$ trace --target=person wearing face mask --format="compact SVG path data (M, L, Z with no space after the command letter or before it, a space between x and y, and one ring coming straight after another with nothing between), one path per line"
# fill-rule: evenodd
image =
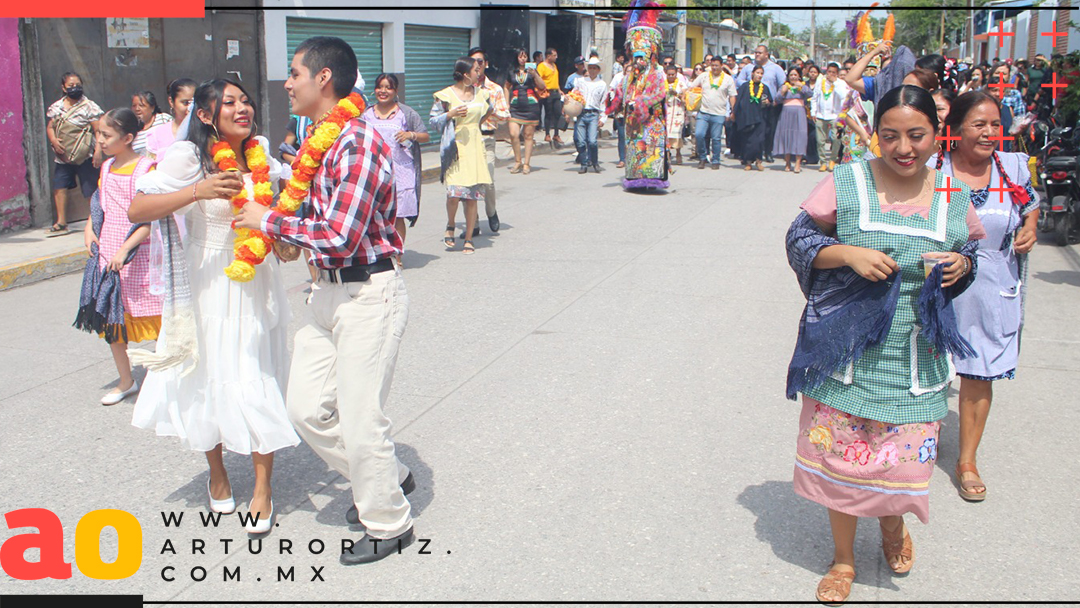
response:
M249 534L266 534L272 529L275 514L271 483L275 451L300 444L287 413L283 393L287 381L290 308L277 257L271 253L259 264L253 277L245 282L230 279L223 272L235 259L236 228L232 199L240 192L265 211L256 200L264 188L271 189L281 175L281 165L272 157L267 139L255 133L255 104L239 82L217 79L204 82L195 89L187 134L165 150L157 160L157 168L137 180L128 216L134 223L162 220L165 248L166 291L161 334L154 352L129 350L132 362L149 368L132 415L133 426L178 439L183 448L202 453L208 462L207 499L211 512L230 513L236 510L237 502L223 459L223 450L250 456L254 472L254 489L247 508L254 520L241 523ZM185 216L188 236L180 248L173 213ZM254 165L250 143L266 159L261 171Z
M940 422L947 414L952 357L971 356L971 345L959 337L952 303L974 283L979 238L987 236L971 203L971 190L954 180L957 190L945 195L946 176L926 165L936 150L937 112L929 91L904 84L886 93L878 102L875 129L881 140L881 157L840 166L814 189L787 233L787 254L807 303L800 322L797 343L788 370L786 397L802 400L794 470L794 492L827 508L834 549L828 572L817 586L817 600L834 606L847 600L855 577L855 536L859 518L878 518L882 553L891 572L902 574L911 571L916 555L903 516L910 511L926 524L929 517L929 485L937 457Z
M145 141L147 156L154 159L175 141L177 132L189 112L197 84L194 80L187 78L181 78L171 81L167 86L168 101L173 119L171 122L159 125L146 132Z
M141 122L142 127L132 145L136 152L147 157L150 153L147 146L147 137L150 131L159 126L168 124L173 121L173 117L159 108L155 95L151 91L145 90L137 93L133 96L131 108Z
M93 101L84 95L82 79L76 72L66 72L61 79L62 97L48 107L47 114L48 120L46 134L55 156L54 160L53 191L57 220L47 231L47 236L57 236L69 233L66 219L67 191L79 185L84 197L89 200L97 188L99 159L95 154L95 144L94 129L96 121L104 115L102 109Z
M959 455L955 470L960 497L973 502L985 500L988 490L976 467L976 457L991 405L994 381L1015 378L1024 319L1028 257L1035 244L1039 209L1039 196L1033 188L1026 154L997 151L997 142L990 138L998 135L1001 122L1001 108L994 96L985 92L969 92L953 101L945 125L961 140L949 142L950 150L939 153L927 163L972 189L972 200L987 234L979 243L978 255L979 273L970 289L955 300L956 316L961 334L974 346L975 356L956 361L956 370L961 379L959 394ZM992 188L1007 188L1003 193Z

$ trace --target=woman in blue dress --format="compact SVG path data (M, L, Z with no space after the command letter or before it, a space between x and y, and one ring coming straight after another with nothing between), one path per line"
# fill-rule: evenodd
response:
M1039 202L1031 183L1026 154L997 152L999 131L1002 110L994 97L979 90L960 95L953 103L945 124L961 140L950 142L951 151L938 154L930 160L940 171L961 181L972 189L972 200L987 235L979 242L978 259L979 272L970 288L954 301L959 330L976 351L976 357L956 361L957 374L961 376L959 406L960 428L959 456L956 470L960 496L969 501L980 501L986 498L986 488L976 467L976 452L985 427L991 403L993 381L1015 377L1023 318L1026 269L1026 257L1035 244Z

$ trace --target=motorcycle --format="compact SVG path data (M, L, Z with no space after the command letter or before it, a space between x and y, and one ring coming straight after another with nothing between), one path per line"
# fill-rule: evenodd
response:
M1038 229L1044 232L1052 233L1057 245L1066 247L1070 238L1080 227L1080 168L1080 147L1077 140L1080 130L1069 127L1060 127L1049 130L1046 144L1040 152L1041 163L1038 174L1046 196L1042 197Z

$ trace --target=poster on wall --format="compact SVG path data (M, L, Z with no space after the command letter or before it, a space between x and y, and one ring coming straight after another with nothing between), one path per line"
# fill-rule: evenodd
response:
M109 48L149 48L149 18L107 18L106 22L107 32L107 43Z

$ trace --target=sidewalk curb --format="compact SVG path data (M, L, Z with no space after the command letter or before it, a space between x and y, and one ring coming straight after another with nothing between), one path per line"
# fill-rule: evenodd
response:
M83 271L87 257L85 249L81 247L70 251L48 256L41 257L18 263L0 267L0 291L5 291L63 275ZM534 148L533 155L564 154L572 153L574 148L571 142L564 143L562 149L556 150L539 141ZM422 170L421 176L422 184L438 183L441 168L436 164ZM496 166L510 166L513 162L512 156L508 159L496 158ZM507 142L500 140L503 145Z
M86 265L87 255L84 246L71 251L55 255L42 257L0 268L0 291L16 288L66 274L82 271Z

